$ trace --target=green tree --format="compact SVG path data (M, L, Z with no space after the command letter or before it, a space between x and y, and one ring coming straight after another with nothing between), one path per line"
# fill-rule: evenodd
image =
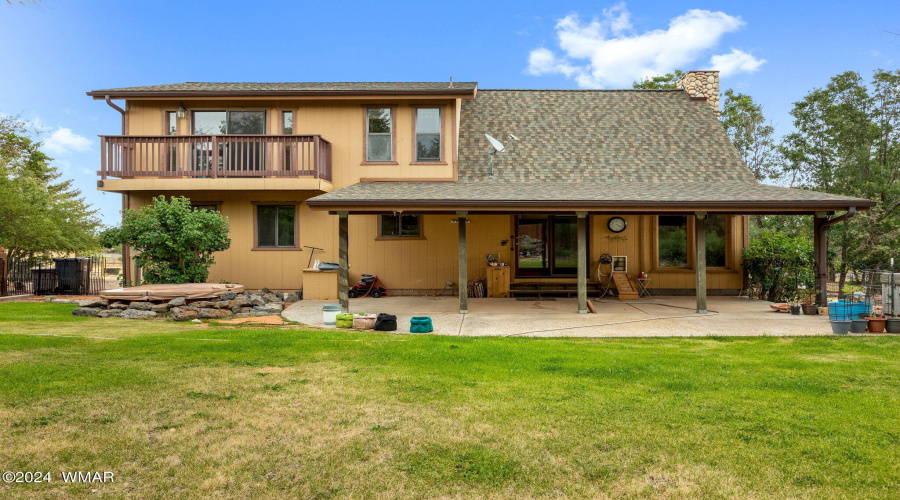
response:
M98 249L96 233L100 224L96 211L86 203L79 190L72 187L73 180L60 181L61 174L52 165L52 159L40 150L41 143L33 139L38 133L16 117L0 116L0 222L0 247L7 248L11 257L24 257L53 252L84 252Z
M647 89L651 90L656 89L677 89L677 82L684 76L685 72L678 70L674 70L674 72L647 78L643 80L633 82L633 89Z
M766 121L761 105L757 104L751 96L728 89L724 92L725 97L720 119L729 137L740 155L757 180L761 182L778 180L781 176L783 160L780 156L774 134L774 127ZM788 222L781 217L754 215L753 219L758 230L770 225L779 226Z
M814 286L814 275L809 264L813 258L813 249L811 241L807 236L791 235L783 231L762 229L757 237L751 240L749 247L743 250L743 264L748 271L750 295L756 298L775 302L794 301L799 300L799 285L811 290Z
M873 209L831 228L829 240L843 268L849 264L871 266L885 263L900 247L900 70L890 71L876 70L869 86L858 73L850 71L834 76L824 88L814 90L795 104L792 113L796 131L786 136L782 149L791 170L803 187L836 194L872 199L879 203Z
M777 146L774 136L774 128L766 120L761 106L754 101L751 96L735 92L731 89L725 91L725 96L721 119L723 125L730 139L758 181L774 180L779 178L781 173Z
M187 197L172 197L168 202L164 195L153 199L152 203L138 210L127 210L123 212L123 220L120 226L106 229L101 235L101 243L106 247L127 244L140 253L133 259L143 270L144 280L149 283L198 283L207 281L210 267L214 262L213 252L226 250L230 245L227 220L216 211L193 209Z

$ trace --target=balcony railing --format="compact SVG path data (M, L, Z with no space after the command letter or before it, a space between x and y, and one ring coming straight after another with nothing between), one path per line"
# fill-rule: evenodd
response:
M199 135L177 136L128 136L101 136L101 169L98 173L103 180L109 177L158 177L175 178L179 177L202 178L237 177L310 177L332 181L331 143L317 135Z

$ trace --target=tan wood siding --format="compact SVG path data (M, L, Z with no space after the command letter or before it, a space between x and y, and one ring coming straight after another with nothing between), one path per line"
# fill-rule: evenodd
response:
M317 134L332 142L333 185L335 189L366 179L454 179L460 100L388 100L339 99L304 100L276 99L232 100L184 100L188 115L177 123L180 135L190 132L190 110L263 109L268 112L268 133L281 134L280 111L294 111L294 134ZM299 205L298 251L253 251L254 202L301 202L322 192L317 190L279 190L277 181L270 190L220 190L189 191L171 189L172 178L165 180L165 191L131 191L131 209L148 204L154 194L185 195L198 202L220 202L221 213L230 219L232 247L218 254L210 276L212 282L225 280L243 283L250 288L301 289L303 272L311 253L304 245L323 248L313 258L337 262L337 217L324 212L310 211L304 203ZM451 215L423 215L423 238L377 240L377 215L350 215L350 281L354 284L363 273L378 274L390 289L401 291L423 290L432 293L455 293L457 277L457 228ZM694 289L694 271L655 269L655 215L626 215L627 229L617 237L607 229L608 215L592 215L590 222L589 280L594 281L600 254L623 255L628 258L628 274L633 277L642 271L650 272L652 289ZM469 279L485 278L486 255L493 254L502 262L513 264L513 215L472 215L468 228ZM395 146L397 165L363 165L364 105L395 105ZM443 125L442 149L448 165L410 165L415 137L412 121L414 105L440 105ZM747 216L730 218L729 270L709 269L709 289L740 289L741 285L740 251L746 242ZM168 100L128 101L129 134L137 135L163 135L165 110L177 109L178 103Z
M224 280L238 282L252 288L297 289L302 288L302 271L309 261L310 251L304 245L324 248L313 256L321 261L337 261L337 217L324 212L312 211L304 204L299 204L299 250L253 250L254 203L301 202L313 194L284 191L212 191L208 192L165 192L167 196L184 195L196 202L218 202L222 214L230 220L231 249L218 253L209 278L213 282ZM377 240L377 215L350 215L350 279L354 284L363 273L378 274L391 290L452 294L457 286L457 226L451 222L456 217L448 215L422 215L423 238ZM608 216L592 215L591 226L589 280L595 281L599 256L603 253L628 256L628 276L635 277L640 271L649 271L652 279L649 287L659 289L694 289L694 274L692 270L653 271L651 248L655 243L653 216L625 216L628 228L617 236L628 239L611 239L607 225ZM513 264L513 218L508 215L472 215L467 229L469 280L485 278L486 255L493 254L502 262ZM726 270L709 269L709 289L741 289L741 271L739 266ZM730 261L738 264L747 217L731 217ZM142 193L131 195L131 209L150 203L152 195Z

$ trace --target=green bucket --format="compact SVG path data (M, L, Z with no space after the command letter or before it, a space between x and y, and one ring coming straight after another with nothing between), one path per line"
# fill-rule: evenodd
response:
M429 333L433 331L432 319L429 317L412 317L411 320L410 333Z
M352 328L353 324L353 319L354 315L351 313L340 313L336 315L336 328Z

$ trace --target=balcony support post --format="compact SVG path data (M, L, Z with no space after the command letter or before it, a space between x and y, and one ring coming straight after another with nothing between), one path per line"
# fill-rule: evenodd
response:
M213 136L211 141L212 155L212 161L209 167L211 171L211 176L213 179L217 178L219 162L219 149L218 138L215 136Z

